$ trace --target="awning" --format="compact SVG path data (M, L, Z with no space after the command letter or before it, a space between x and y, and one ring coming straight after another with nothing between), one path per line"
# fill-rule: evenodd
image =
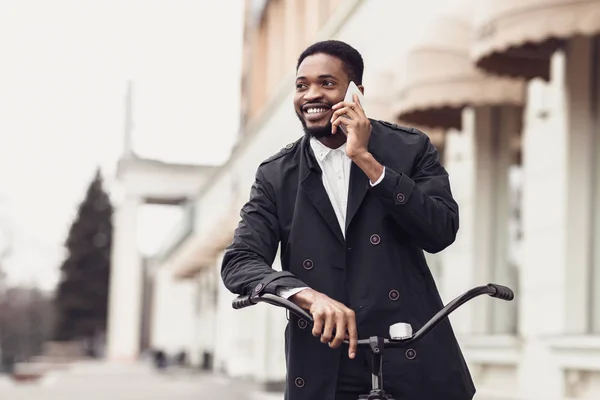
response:
M475 4L475 38L471 52L472 58L478 67L490 73L507 76L521 77L529 79L537 77L547 80L550 78L550 57L562 44L565 40L577 35L591 36L600 33L600 0L478 0Z
M440 17L432 23L422 41L407 54L404 80L399 87L399 99L394 108L397 118L412 124L430 128L462 129L462 111L464 107L471 106L498 105L522 105L525 97L525 86L522 80L490 76L477 69L470 60L470 53L472 33L469 12L463 9Z

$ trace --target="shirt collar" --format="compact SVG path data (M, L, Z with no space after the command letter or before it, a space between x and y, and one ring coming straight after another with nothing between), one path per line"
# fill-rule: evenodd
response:
M310 142L311 147L316 157L319 161L323 161L332 151L341 152L345 155L346 143L343 144L336 149L332 149L324 145L320 141L313 137L311 137Z

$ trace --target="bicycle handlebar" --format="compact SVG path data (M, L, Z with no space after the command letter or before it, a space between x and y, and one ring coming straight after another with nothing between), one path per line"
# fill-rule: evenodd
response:
M437 313L414 334L409 337L401 339L384 339L384 345L389 348L400 347L413 343L419 340L427 334L452 312L463 304L476 297L485 294L507 301L514 300L514 293L509 287L491 283L487 285L475 287L465 292L450 302ZM233 300L232 305L234 309L241 309L262 302L268 303L288 310L312 326L314 323L312 316L306 311L292 302L274 294L265 293L259 296L248 295L244 296L239 296ZM362 339L358 340L358 347L371 345L370 339ZM348 340L344 340L344 343L349 344Z

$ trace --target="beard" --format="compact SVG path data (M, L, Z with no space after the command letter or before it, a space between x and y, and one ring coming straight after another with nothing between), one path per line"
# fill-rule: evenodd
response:
M302 125L303 130L307 136L312 137L318 139L333 136L332 132L332 123L328 122L325 126L319 127L315 127L309 128L306 123L302 115L296 112L296 114Z

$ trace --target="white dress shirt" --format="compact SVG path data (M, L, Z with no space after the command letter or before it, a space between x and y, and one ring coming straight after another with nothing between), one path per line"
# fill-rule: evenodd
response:
M350 173L352 161L346 154L346 143L335 149L332 149L324 145L318 139L310 138L310 145L322 171L322 177L323 185L333 207L343 235L345 236L345 226L348 198L348 194L350 178ZM281 297L288 298L293 295L306 288L305 287L289 289L279 289L278 293ZM385 166L383 172L375 183L370 183L372 187L381 182L385 174Z

